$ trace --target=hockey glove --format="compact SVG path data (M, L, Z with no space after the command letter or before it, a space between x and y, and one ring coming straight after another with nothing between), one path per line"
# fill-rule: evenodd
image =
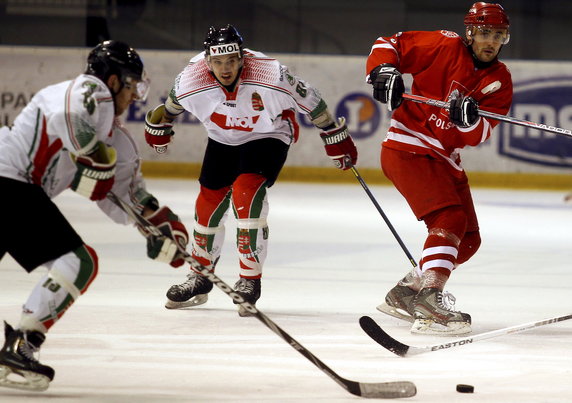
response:
M357 159L358 153L354 143L348 131L347 125L344 117L339 118L337 127L321 132L320 135L323 141L327 155L333 160L335 166L340 169L347 170L357 163ZM347 162L348 159L351 163L351 164Z
M454 90L449 97L449 115L450 121L459 127L464 128L474 125L479 120L479 114L478 103L471 97L464 97L458 90Z
M404 85L403 79L401 74L392 64L383 64L373 69L370 74L369 79L373 86L373 97L380 102L387 104L388 111L393 111L399 107L403 101Z
M171 266L176 267L183 265L184 261L179 252L178 246L185 250L188 243L188 233L185 227L177 215L172 212L168 207L164 206L146 218L159 229L164 236L147 235L147 255L152 259L163 262L168 262Z
M104 199L113 186L115 177L116 153L114 147L107 147L103 142L98 142L96 146L96 151L88 155L76 156L71 155L76 164L77 170L70 186L72 190L94 201Z
M165 108L164 104L162 104L147 113L145 121L145 138L147 143L154 148L157 153L165 153L174 133L172 129L173 125L174 124L165 122L161 123Z

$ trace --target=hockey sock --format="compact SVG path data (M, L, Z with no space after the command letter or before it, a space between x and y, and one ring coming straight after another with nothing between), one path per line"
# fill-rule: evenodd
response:
M266 178L258 174L242 174L234 181L233 188L232 199L234 212L237 219L237 247L239 256L241 271L241 276L247 278L260 278L262 273L262 268L267 254L268 230L266 219L268 212L268 207L266 187Z
M459 250L460 240L464 235L467 224L467 219L465 214L460 206L451 206L439 210L428 215L424 219L428 229L428 236L425 242L420 265L423 276L422 287L436 287L442 289L455 265ZM431 273L427 273L430 269Z
M225 235L225 229L224 225L230 203L230 187L226 187L216 190L211 189L201 186L200 191L195 204L195 220L192 244L192 256L204 266L210 269L220 255Z

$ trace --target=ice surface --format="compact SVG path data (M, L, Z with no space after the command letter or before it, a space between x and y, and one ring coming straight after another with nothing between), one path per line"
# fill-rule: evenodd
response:
M418 395L403 402L572 402L572 320L513 335L504 336L461 347L405 358L397 357L377 344L360 329L358 319L363 315L371 316L390 334L406 344L421 346L444 342L444 337L410 335L408 324L375 311L387 292L412 266L359 184L325 185L280 182L270 189L270 243L258 308L345 379L363 382L413 381L418 387ZM205 306L173 312L163 307L168 286L183 281L186 271L146 259L144 238L132 227L115 225L90 202L69 191L55 200L88 244L95 248L100 258L100 273L90 288L49 332L40 361L55 368L56 376L47 392L35 393L0 389L0 402L348 402L360 400L343 389L255 318L239 318L229 297L216 288ZM571 313L572 206L562 203L562 192L473 190L484 243L473 259L453 273L447 287L457 298L457 307L472 315L474 334ZM0 317L17 326L21 306L45 268L28 275L7 255L0 264ZM392 187L370 186L376 198L414 257L418 258L425 235L424 224L415 220L400 195ZM147 180L150 191L182 217L188 228L192 228L193 209L198 187L195 181ZM226 243L216 273L231 286L239 276L234 241L234 217L227 220ZM458 383L475 385L475 394L460 394L454 390Z

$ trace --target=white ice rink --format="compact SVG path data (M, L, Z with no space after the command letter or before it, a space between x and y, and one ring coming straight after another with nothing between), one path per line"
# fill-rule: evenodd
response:
M372 341L357 324L362 315L370 315L390 334L407 344L425 346L455 339L410 334L408 324L382 314L375 309L389 290L412 266L358 182L345 185L323 185L280 182L270 190L270 243L258 308L342 377L361 382L413 381L417 387L417 395L402 402L550 402L559 403L572 402L572 320L455 348L401 359ZM171 311L164 308L166 289L184 279L186 271L146 259L144 240L135 228L115 225L91 203L70 191L55 199L86 242L96 249L100 258L100 273L90 288L49 332L40 360L56 370L55 378L47 392L35 393L0 389L0 402L349 402L363 400L351 395L255 318L239 318L229 296L214 288L206 305L189 310ZM562 203L563 192L510 191L473 189L484 243L473 259L453 273L447 287L457 298L457 308L472 314L474 334L572 313L572 206ZM0 317L17 326L21 306L45 268L28 275L9 256L0 262ZM415 220L401 197L392 187L370 186L373 193L414 257L418 259L425 235L424 225ZM195 181L148 180L149 190L181 216L189 229L192 225L193 207L198 188ZM237 259L233 244L235 220L231 215L227 221L227 241L216 273L231 286L238 278ZM475 394L459 394L454 387L461 383L475 385Z

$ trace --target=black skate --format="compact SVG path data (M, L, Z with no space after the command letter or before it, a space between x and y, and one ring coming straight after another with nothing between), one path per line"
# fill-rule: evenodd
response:
M0 386L35 391L42 391L46 390L53 379L55 372L53 368L43 365L34 357L34 353L38 352L41 345L45 339L45 335L37 331L31 331L25 332L18 330L14 330L8 323L4 322L5 326L5 340L3 348L0 351Z
M213 286L212 282L205 277L192 271L187 276L187 280L181 284L171 286L166 295L168 300L164 306L168 309L178 309L196 306L206 303L208 299L208 293L212 290Z
M455 299L451 293L444 292L437 288L423 288L417 295L414 302L414 316L415 320L411 329L411 333L443 335L459 335L466 334L471 332L471 318L469 314L454 310Z
M240 278L237 282L234 287L236 293L243 297L245 301L255 306L256 301L260 298L261 292L261 279L252 279ZM239 316L243 317L248 316L252 316L252 314L242 306L240 304L238 310ZM234 303L237 304L236 300Z

